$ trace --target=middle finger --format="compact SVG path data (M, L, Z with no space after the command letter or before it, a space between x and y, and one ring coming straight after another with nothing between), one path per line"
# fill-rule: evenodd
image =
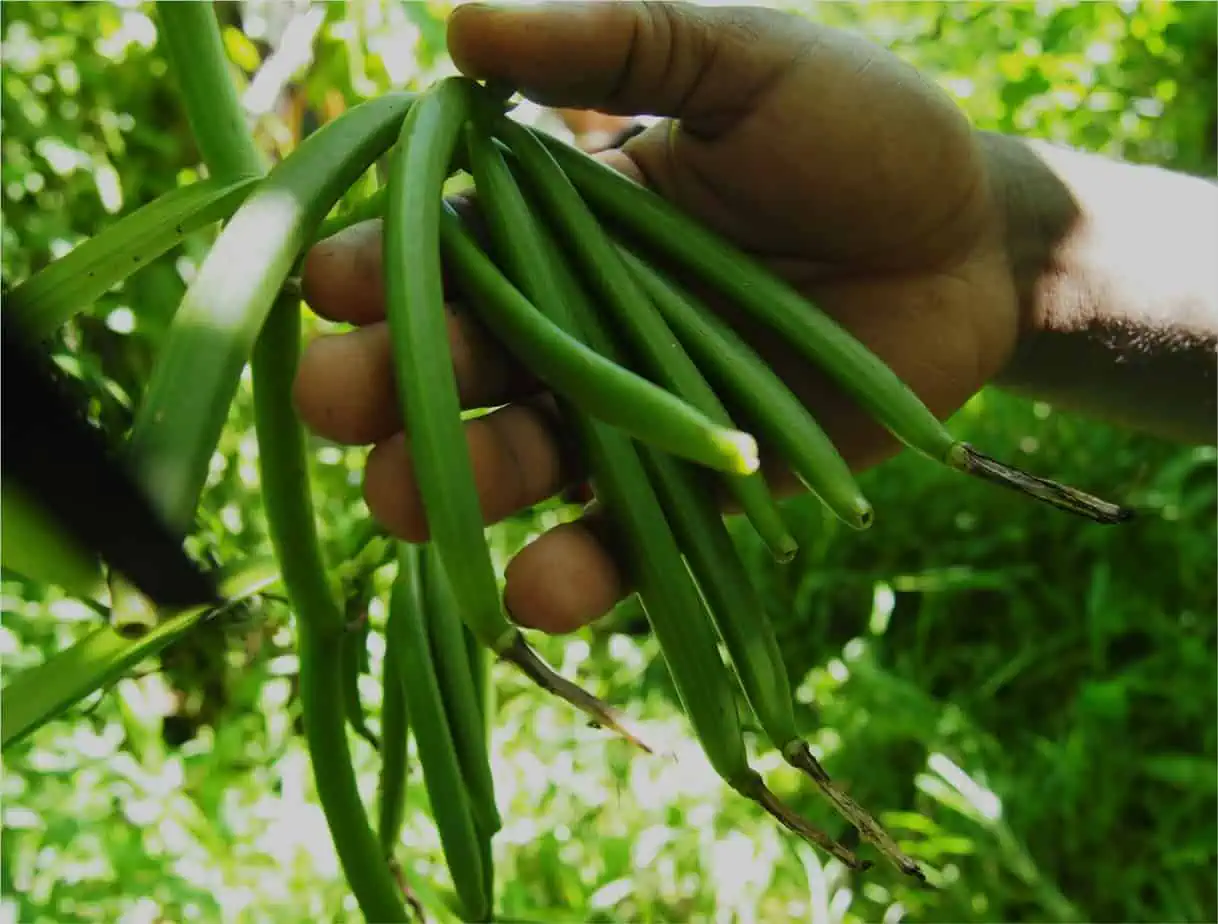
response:
M549 401L540 400L530 403L512 404L465 423L465 435L484 522L490 525L557 494L578 479L578 461ZM429 534L410 447L405 434L400 432L377 444L367 457L363 495L373 516L398 537L411 542L427 542Z
M346 332L324 335L309 343L302 354L294 386L294 399L302 420L321 437L347 445L361 445L382 441L401 429L403 420L399 405L389 327L384 321ZM461 406L466 409L494 406L537 393L540 387L536 379L508 359L501 347L489 338L481 325L464 310L446 307L450 351Z

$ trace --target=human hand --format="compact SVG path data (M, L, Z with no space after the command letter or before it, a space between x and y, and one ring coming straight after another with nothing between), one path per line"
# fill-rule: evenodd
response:
M1018 302L1003 242L1001 211L982 148L961 113L928 82L881 48L794 17L761 9L701 8L688 4L561 3L538 6L462 6L449 20L449 50L465 75L505 81L539 104L671 117L601 157L750 252L836 318L894 369L938 416L948 416L1000 370L1014 349L1019 326ZM302 358L295 397L302 417L317 433L347 444L375 444L366 462L365 495L373 515L397 535L415 542L426 539L426 525L396 402L384 305L379 222L371 222L315 246L304 267L308 303L324 317L360 325L358 329L312 342ZM579 482L567 432L533 379L459 307L449 317L453 356L464 406L504 406L466 426L483 513L490 524ZM520 624L549 631L571 631L606 613L630 588L588 519L554 528L520 553L508 567L505 605ZM849 462L858 469L880 461L898 448L885 433L782 340L722 307L725 314L812 410ZM796 491L795 479L774 470L775 489Z

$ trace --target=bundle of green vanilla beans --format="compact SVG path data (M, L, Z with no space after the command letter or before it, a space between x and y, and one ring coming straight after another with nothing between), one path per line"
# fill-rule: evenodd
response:
M858 833L909 876L923 874L867 812L834 786L796 730L792 691L773 630L721 517L716 500L726 492L777 560L790 560L797 548L760 470L757 436L840 518L857 530L869 526L873 514L844 461L810 413L757 354L690 289L699 283L783 335L905 444L945 465L1004 484L1071 511L1109 522L1124 515L1113 505L1007 467L958 442L879 359L791 288L661 199L589 157L506 116L502 93L459 77L440 82L420 97L403 122L384 195L386 292L399 392L432 539L423 559L458 578L449 584L457 612L478 639L558 695L568 695L535 669L518 632L504 618L486 549L450 360L441 275L443 265L481 321L553 391L578 435L598 502L607 515L686 714L711 765L731 788L760 805L782 824L856 870L868 864L785 807L749 764L736 707L738 686L773 748L814 782ZM481 246L440 191L456 164L471 174L484 225ZM463 769L474 838L495 822L493 798L480 765ZM597 721L648 747L614 712L577 694L569 697ZM402 547L397 598L410 601L410 576L419 573L418 550ZM485 761L485 754L458 742L458 760ZM391 621L409 619L405 601L392 610ZM734 421L724 405L738 408L744 419Z
M839 453L808 410L757 354L703 299L710 295L779 334L904 444L930 460L1101 523L1127 516L1117 505L1004 465L955 439L894 373L840 326L767 270L654 194L574 148L512 119L507 93L457 76L417 94L390 94L358 106L319 130L266 174L214 167L211 179L146 206L13 292L9 306L46 331L132 269L99 256L98 241L123 242L145 262L207 222L227 221L175 317L133 429L128 455L173 523L189 524L242 367L251 360L267 519L282 578L297 617L305 726L319 792L348 881L369 920L400 920L407 913L391 862L401 823L407 734L412 734L455 891L445 908L467 922L494 920L491 842L500 825L487 750L491 659L505 662L609 731L651 751L648 741L623 715L548 667L505 614L492 564L463 427L445 313L446 280L514 357L549 387L580 441L597 504L604 511L696 738L721 779L788 829L855 870L870 864L784 806L749 762L738 706L740 692L770 744L823 794L864 842L910 877L925 875L865 809L834 785L797 732L791 684L761 600L726 528L718 502L728 496L776 559L789 561L797 547L761 472L758 442L846 524L865 530L874 515ZM357 221L382 215L386 299L399 398L431 539L425 544L393 543L397 569L387 615L378 831L374 833L357 795L336 683L352 671L338 641L348 629L317 545L302 432L289 399L300 339L299 263L311 244ZM387 184L344 215L327 218L341 196L388 151ZM473 178L479 222L477 230L443 198L444 183L459 170Z

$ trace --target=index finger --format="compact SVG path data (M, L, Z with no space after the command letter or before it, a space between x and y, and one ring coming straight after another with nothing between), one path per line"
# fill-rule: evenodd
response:
M328 320L364 327L386 319L382 247L383 220L373 219L352 226L315 244L307 253L302 268L302 288L305 300L313 311ZM446 200L461 216L468 230L486 249L487 237L482 217L476 206L476 193L453 195ZM643 182L642 171L630 157L618 149L607 149L594 155L596 159L620 172L636 182ZM448 289L447 267L442 263Z
M382 256L382 220L375 219L351 226L338 233L315 244L308 252L302 266L302 288L305 300L313 311L328 320L362 326L385 320L385 298Z
M383 264L383 219L375 218L355 224L314 244L307 253L302 268L302 287L305 300L316 313L328 320L362 326L385 320L385 298ZM446 198L449 205L460 214L469 232L481 243L485 243L484 227L471 193Z

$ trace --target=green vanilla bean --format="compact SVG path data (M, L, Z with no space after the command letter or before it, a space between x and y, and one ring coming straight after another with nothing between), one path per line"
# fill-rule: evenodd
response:
M717 419L652 382L594 352L549 321L504 276L473 240L447 202L440 216L441 244L449 265L480 320L541 380L587 413L623 430L633 437L706 466L730 472L755 472L759 462L754 438Z
M466 640L472 636L456 611L448 576L433 548L424 552L423 569L426 606L425 619L434 667L443 697L445 710L474 823L485 893L494 898L493 836L503 827L495 797L488 747L489 724L486 720L484 678L476 680L473 671L486 665L488 649L480 646L475 659L471 659Z
M349 183L390 144L414 97L404 94L392 94L355 107L304 140L292 155L275 167L238 210L219 237L190 286L168 330L133 427L127 453L167 521L180 529L191 522L216 444L244 368L270 307L312 231Z
M537 685L584 711L593 721L647 750L647 745L629 728L626 717L564 678L543 662L504 612L484 532L484 524L465 433L451 355L441 269L440 216L446 205L441 197L461 129L468 115L472 83L462 78L446 78L423 94L405 119L391 159L385 229L383 238L387 319L396 373L395 382L411 448L413 465L433 546L448 572L462 576L452 587L463 622L500 658L518 667Z
M443 694L428 639L426 610L432 605L426 594L424 563L426 547L399 542L398 571L391 590L386 645L396 648L401 661L406 701L424 781L450 874L469 920L483 921L489 918L493 895L487 888L488 878L482 864L483 846L478 834L467 788L462 776L456 743L448 719Z
M753 419L757 428L777 448L785 461L808 489L818 496L836 516L855 529L867 529L873 518L872 508L862 494L848 466L806 407L756 353L718 316L669 277L624 248L619 248L624 260L699 364L725 394L730 393Z
M181 3L170 0L157 0L156 12L160 25L159 35L186 106L186 115L203 160L214 176L262 175L267 171L267 160L256 147L234 84L227 72L227 57L213 5L209 3Z
M616 247L563 172L549 169L549 158L532 133L504 116L494 120L493 129L515 154L521 174L527 178L538 203L560 234L568 250L613 318L615 326L650 376L721 424L732 425L727 412L647 294L624 263ZM744 514L776 559L788 562L798 549L760 471L727 477L723 483L736 498Z
M432 658L457 752L461 773L466 785L475 822L479 829L489 835L501 830L502 822L497 808L482 715L482 707L471 670L463 632L464 626L457 611L448 576L433 547L424 548L423 567L426 607L424 615Z
M674 681L681 702L713 768L733 789L759 804L788 829L817 844L855 869L863 865L851 852L805 822L778 800L748 763L731 678L720 657L712 623L633 443L622 433L578 412L570 415L589 462L598 498L619 534L631 574ZM534 219L528 202L502 157L489 145L480 145L481 178L479 192L492 239L508 273L551 319L612 359L617 349L553 241L553 232ZM544 150L539 152L551 171L558 171Z
M346 730L347 715L342 695L344 619L329 582L327 566L318 541L310 492L308 456L303 430L290 399L299 354L300 308L298 300L285 295L276 304L256 345L253 384L261 482L270 535L296 621L300 662L299 685L305 732L316 785L344 873L366 919L374 922L408 921L402 896L371 828L357 787Z
M351 109L309 137L268 175L237 211L212 248L172 320L134 425L127 453L168 522L177 527L189 525L240 377L268 311L310 232L346 187L379 153L389 147L414 97L397 93Z
M806 773L843 816L905 874L925 882L925 876L914 861L905 855L873 816L839 790L830 779L797 731L793 694L777 636L700 473L661 453L642 451L642 458L691 570L701 590L745 696L767 737L788 763Z
M493 717L494 707L493 679L491 675L489 650L479 644L476 637L466 626L462 625L462 636L465 647L477 702L487 728L485 735L489 736L490 721Z
M388 861L392 860L404 820L408 773L409 714L406 708L400 657L395 647L387 645L384 656L382 680L381 761L378 786L378 822L377 831L383 855Z

